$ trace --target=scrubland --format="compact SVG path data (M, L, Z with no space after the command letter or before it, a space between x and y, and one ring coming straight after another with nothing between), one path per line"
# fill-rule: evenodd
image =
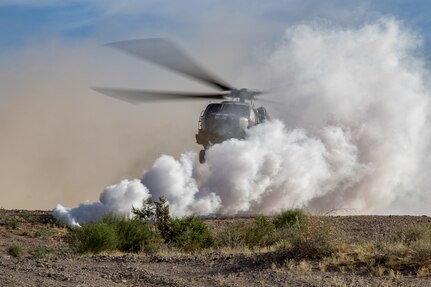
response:
M162 201L147 201L142 208L134 210L134 218L107 215L99 222L83 225L79 228L69 228L54 220L49 211L0 210L0 286L201 286L431 286L431 218L426 216L311 216L300 210L287 210L270 217L256 215L238 218L201 218L197 217L173 218L169 217L169 207Z

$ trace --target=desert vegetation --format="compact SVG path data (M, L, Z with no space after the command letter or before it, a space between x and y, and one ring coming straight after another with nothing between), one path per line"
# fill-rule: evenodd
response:
M192 216L176 218L170 216L169 206L164 199L143 201L142 206L133 210L132 216L121 216L108 214L99 221L82 225L76 228L69 228L54 220L48 212L0 211L1 248L4 256L27 262L56 262L62 258L70 260L70 258L96 260L95 265L102 258L123 258L128 255L132 258L148 258L149 262L181 262L187 265L190 259L207 268L219 268L218 272L227 266L236 272L273 272L273 274L291 274L308 282L317 276L321 278L331 277L331 281L320 285L337 286L362 286L359 281L346 283L344 278L387 278L383 280L400 280L404 278L413 278L430 283L431 275L431 219L427 217L383 217L375 219L368 217L350 217L312 216L299 209L286 210L270 216L257 216L237 218L215 219ZM384 220L381 231L374 225ZM387 227L391 221L403 222L407 219L406 224L395 223ZM359 225L354 226L355 219ZM366 279L364 285L370 284Z
M120 252L154 254L162 250L165 254L170 251L187 253L216 252L221 250L239 253L243 252L260 254L265 253L278 254L272 263L276 266L284 265L291 268L292 264L302 269L318 267L322 272L330 270L365 274L394 276L401 274L414 274L425 277L431 275L431 224L414 225L393 234L384 241L347 240L341 230L322 221L320 217L314 217L299 209L286 210L271 216L259 216L229 223L217 229L211 228L201 219L195 216L180 218L172 218L169 214L169 206L161 197L158 202L151 199L144 202L142 207L133 209L133 217L129 218L108 214L99 222L86 224L79 228L70 229L70 245L73 250L82 253Z

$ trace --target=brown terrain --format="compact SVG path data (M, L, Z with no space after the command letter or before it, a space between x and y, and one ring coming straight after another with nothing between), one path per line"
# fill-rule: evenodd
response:
M98 255L73 253L66 241L68 230L54 222L49 211L26 211L1 209L0 214L0 286L187 286L431 286L431 278L428 273L423 276L409 270L401 272L358 272L341 268L322 269L320 261L312 260L294 261L280 251L267 249L253 250L244 249L238 250L223 250L204 251L195 255L171 250L160 250L156 255L115 253ZM384 242L394 236L400 230L416 224L431 224L431 217L423 216L325 216L320 218L324 223L335 226L344 233L347 242L371 241ZM223 218L225 219L206 219L205 222L213 229L217 230L234 221L251 219ZM18 256L13 256L10 251L11 246L19 246Z

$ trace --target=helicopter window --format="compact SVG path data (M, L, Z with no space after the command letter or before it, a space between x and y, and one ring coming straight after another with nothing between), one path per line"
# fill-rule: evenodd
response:
M210 104L207 108L206 114L211 114L218 113L222 105L220 104Z
M250 115L250 110L248 106L247 105L235 104L223 104L221 108L220 113L233 114L237 114L243 117L244 117L248 118Z

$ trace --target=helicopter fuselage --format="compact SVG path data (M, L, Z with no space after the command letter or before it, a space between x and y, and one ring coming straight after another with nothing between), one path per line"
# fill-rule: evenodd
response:
M231 138L244 139L246 134L246 130L269 119L269 117L264 107L254 108L251 103L236 101L224 101L222 102L209 104L201 113L196 136L196 142L204 147L204 149L200 154L200 161L204 162L205 150L212 145L220 143Z

